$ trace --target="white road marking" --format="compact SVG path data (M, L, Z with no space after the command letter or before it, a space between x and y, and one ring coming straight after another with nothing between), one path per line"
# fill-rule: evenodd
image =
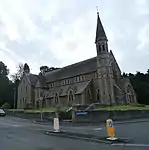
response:
M138 143L134 144L128 144L130 143L127 144L121 143L118 143L114 144L110 144L113 146L121 146L134 147L149 147L149 144L136 144Z
M95 128L92 130L97 131L99 131L103 129L101 128Z
M13 127L21 127L21 125L17 125L16 124L12 125L9 126ZM22 127L23 127L23 126L22 125Z

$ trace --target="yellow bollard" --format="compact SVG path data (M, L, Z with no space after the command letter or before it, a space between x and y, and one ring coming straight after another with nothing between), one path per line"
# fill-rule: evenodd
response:
M115 140L118 138L115 138L115 131L112 119L108 119L106 122L106 126L108 137L107 139L110 140Z

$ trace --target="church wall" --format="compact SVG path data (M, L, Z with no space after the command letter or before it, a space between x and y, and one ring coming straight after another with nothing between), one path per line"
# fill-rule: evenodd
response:
M83 104L82 99L82 94L76 94L75 96L74 94L74 98L73 102L69 102L68 98L68 94L67 96L61 96L58 98L58 102L57 103L55 97L46 99L46 107L50 107L59 106L63 107L67 106L71 106L73 104Z
M75 95L74 105L75 104L82 104L82 94L79 94Z
M95 102L97 102L97 95L96 97L97 93L98 88L100 90L99 84L99 80L98 79L94 79L93 82L93 94Z
M31 100L31 87L26 77L24 76L20 83L18 87L18 102L17 106L18 104L17 108L25 108L27 103L29 103Z
M71 85L73 87L74 82L76 86L76 83L80 83L82 82L91 80L97 77L97 73L96 72L92 72L87 74L86 74L73 77L65 79L64 79L50 83L48 83L48 87L51 89L57 87L63 88L63 86L67 85ZM64 106L66 106L72 104L84 104L87 102L83 102L83 97L85 98L85 94L84 92L84 96L83 94L80 94L74 95L75 100L73 101L75 102L68 102L68 95L66 96L61 97L60 95L59 99L59 105ZM51 105L53 106L57 105L55 103L55 98L52 98ZM36 99L38 99L38 91L36 88ZM57 92L56 90L55 93Z

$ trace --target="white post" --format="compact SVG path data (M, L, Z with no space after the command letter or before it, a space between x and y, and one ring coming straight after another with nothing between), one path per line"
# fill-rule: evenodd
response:
M53 123L54 132L60 132L59 122L59 118L54 118L54 125Z

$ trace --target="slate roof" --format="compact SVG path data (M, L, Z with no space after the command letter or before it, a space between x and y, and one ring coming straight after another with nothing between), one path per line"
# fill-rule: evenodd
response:
M89 85L90 81L85 81L87 82L82 82L71 85L67 85L62 87L64 88L58 87L54 87L56 88L50 89L50 90L45 92L45 96L46 98L50 98L54 97L56 93L59 93L59 96L64 96L68 95L69 88L70 89L74 91L74 94L80 94L85 90L88 85Z
M36 88L40 88L41 86L40 81L39 83L39 79L36 85Z
M67 78L68 78L79 75L87 73L96 71L97 69L97 62L96 57L95 57L88 59L74 64L58 69L47 73L46 75L45 73L46 78L46 82L51 82L62 79Z
M97 13L97 24L96 33L95 44L98 40L102 39L106 39L107 41L107 37L102 24L99 16L99 13Z
M38 80L38 75L32 74L30 74L26 77L28 77L30 81L32 86L35 86Z

